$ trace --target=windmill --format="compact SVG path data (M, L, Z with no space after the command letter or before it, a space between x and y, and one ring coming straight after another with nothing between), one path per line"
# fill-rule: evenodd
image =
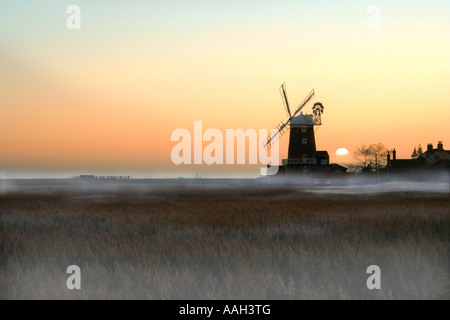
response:
M289 125L290 131L290 137L289 144L288 159L283 159L283 165L303 165L303 172L309 170L304 165L328 164L329 157L327 151L316 151L314 132L314 126L322 125L321 118L324 108L320 102L315 103L312 108L312 114L304 114L301 111L307 103L311 101L315 94L314 89L306 96L296 109L294 113L291 113L285 83L280 86L280 92L288 118L285 122L281 122L273 134L268 136L264 146L269 149L272 143L280 139L286 132Z
M286 112L289 118L286 122L281 122L276 126L276 131L273 135L269 135L265 144L263 145L267 148L270 148L271 144L283 136L286 131L287 127L291 122L292 120L301 110L313 97L315 93L313 88L311 91L300 104L292 116L289 105L285 83L283 83L280 88L280 92ZM313 107L313 115L314 113L313 121L313 125L321 125L321 113L323 113L324 107L320 102L316 102Z

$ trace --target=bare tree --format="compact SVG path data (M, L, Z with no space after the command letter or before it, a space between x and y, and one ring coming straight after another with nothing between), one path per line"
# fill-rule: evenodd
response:
M368 145L362 144L353 151L353 158L357 161L356 165L359 169L359 171L366 172L377 172L380 167L385 165L387 161L387 155L388 151L386 147L381 143Z
M388 151L386 147L381 143L377 143L379 144L374 144L370 145L370 150L371 154L374 158L374 162L373 167L377 173L380 166L385 166L387 162L387 155Z
M369 163L370 159L370 146L364 145L366 144L362 144L356 148L352 153L353 154L353 158L357 161L357 164L360 168L367 167Z
M359 146L352 152L353 155L353 159L357 160L356 161L356 166L360 172L362 169L367 168L369 167L371 163L372 157L370 149L370 146L367 145L363 143Z

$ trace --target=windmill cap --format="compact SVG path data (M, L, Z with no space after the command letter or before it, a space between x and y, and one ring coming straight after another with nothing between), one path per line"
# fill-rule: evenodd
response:
M300 125L314 125L313 118L313 116L309 114L299 114L299 115L293 118L292 119L290 123L291 126Z
M315 104L314 102L314 107L318 105L319 106L323 108L323 104L320 102L316 102Z

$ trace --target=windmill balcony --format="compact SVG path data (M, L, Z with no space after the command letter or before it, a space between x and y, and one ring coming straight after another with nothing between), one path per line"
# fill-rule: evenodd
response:
M282 159L282 165L286 166L287 165L296 165L300 164L315 165L317 164L317 158L299 158L295 159Z

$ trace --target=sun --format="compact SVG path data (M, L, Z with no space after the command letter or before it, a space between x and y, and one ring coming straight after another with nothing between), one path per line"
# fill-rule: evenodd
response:
M341 156L349 155L347 154L349 153L348 150L346 148L340 148L336 151L336 155Z

